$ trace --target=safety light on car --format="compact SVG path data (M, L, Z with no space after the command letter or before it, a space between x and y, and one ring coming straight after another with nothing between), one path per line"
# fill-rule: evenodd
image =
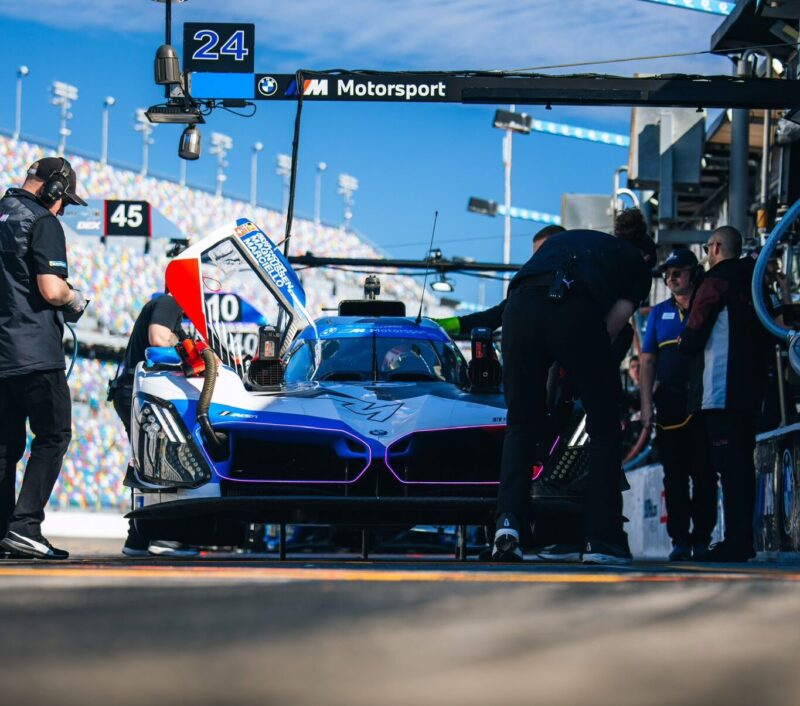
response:
M143 481L157 485L168 487L196 487L210 481L211 475L208 466L187 434L180 423L168 408L148 401L144 402L137 400L134 422L139 428L139 446L137 455L140 475Z

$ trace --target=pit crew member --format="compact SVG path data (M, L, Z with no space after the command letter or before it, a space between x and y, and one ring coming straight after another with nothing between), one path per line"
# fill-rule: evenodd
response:
M621 461L621 436L618 417L620 390L618 364L611 345L651 287L651 269L655 264L655 249L640 211L631 208L618 217L615 227L618 237L591 230L571 230L549 239L512 279L503 318L503 384L508 413L501 468L493 558L500 561L521 560L520 532L527 520L532 467L543 459L547 376L551 364L557 359L575 386L586 410L590 449L583 546L554 545L548 549L546 559L572 561L582 556L586 563L626 564L631 561L622 515L622 498L619 480Z
M41 534L44 509L60 472L63 459L71 438L71 399L65 375L65 360L62 342L65 315L75 321L87 304L83 294L69 285L65 235L58 218L69 204L86 206L86 202L76 194L77 180L70 163L61 156L39 160L31 165L22 188L10 188L0 202L0 537L0 549L13 554L50 559L67 559L68 552L54 547ZM33 434L31 451L19 495L15 502L16 465L25 453L27 420Z
M654 404L657 414L657 431L656 442L664 473L664 489L667 514L667 529L673 548L669 556L670 561L703 560L707 557L712 533L717 519L717 489L702 421L687 411L691 358L679 350L678 344L688 316L690 299L702 274L697 258L688 248L673 250L659 269L672 296L651 308L642 343L640 392L642 423L646 428L652 424Z

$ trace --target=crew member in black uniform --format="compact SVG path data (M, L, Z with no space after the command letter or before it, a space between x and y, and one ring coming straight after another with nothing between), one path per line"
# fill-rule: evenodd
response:
M60 472L63 459L71 438L71 399L65 376L65 360L62 342L64 317L76 319L87 305L84 296L67 283L68 266L64 231L57 218L69 204L87 205L76 193L76 176L68 161L60 157L41 159L30 166L22 188L10 188L0 202L0 537L0 548L11 554L53 559L67 559L68 552L53 547L41 534L44 509ZM33 435L30 455L19 495L15 502L16 466L25 453L27 420Z
M110 388L110 398L130 440L130 431L134 375L137 365L145 360L145 350L151 346L173 346L186 336L182 329L183 312L171 294L167 293L157 295L144 306L134 324L123 361ZM126 556L144 556L150 554L164 556L195 556L198 551L174 541L160 540L149 540L138 533L132 519L129 523L129 532L122 551ZM127 473L133 472L130 467Z
M502 317L506 302L505 299L498 304L485 310L466 315L435 319L449 335L456 335L462 333L468 334L475 328L488 328L495 330L502 325ZM537 232L532 240L533 254L553 235L565 232L566 229L558 225L548 225Z
M559 362L575 386L585 408L590 442L590 456L585 505L584 546L551 545L546 553L547 559L573 561L583 556L584 562L622 564L631 562L622 515L622 498L619 479L621 463L621 436L619 421L620 380L612 343L642 300L648 296L656 253L639 209L629 209L616 220L617 237L591 230L568 231L550 238L513 278L503 316L503 383L508 412L497 507L498 518L493 553L495 560L521 560L520 530L528 520L532 469L545 455L542 433L545 427L547 373L554 360Z

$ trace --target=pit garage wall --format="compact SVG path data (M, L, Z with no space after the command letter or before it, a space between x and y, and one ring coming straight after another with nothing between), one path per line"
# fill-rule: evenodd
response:
M671 541L667 535L666 526L667 515L664 498L663 471L661 464L651 464L626 474L631 489L623 493L624 514L629 520L625 527L628 534L631 551L635 558L665 559L672 549ZM723 533L721 519L714 531L712 541L720 541ZM718 514L722 518L721 505Z
M800 423L761 434L757 437L756 458L756 479L755 542L757 551L765 558L800 559L800 445ZM671 543L666 532L666 517L661 464L652 464L626 474L632 489L623 494L625 515L629 520L627 527L631 550L636 558L665 558L671 550ZM713 541L719 541L723 535L721 494L718 508L720 521L715 529Z
M798 472L800 465L800 424L794 424L761 434L757 437L756 458L757 487L755 525L756 549L771 555L800 552L800 499L797 492L800 479Z

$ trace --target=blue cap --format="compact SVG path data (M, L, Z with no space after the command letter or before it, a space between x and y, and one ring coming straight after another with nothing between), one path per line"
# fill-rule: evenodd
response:
M698 266L698 260L694 253L687 248L681 248L672 251L658 269L661 274L668 269L681 269Z

